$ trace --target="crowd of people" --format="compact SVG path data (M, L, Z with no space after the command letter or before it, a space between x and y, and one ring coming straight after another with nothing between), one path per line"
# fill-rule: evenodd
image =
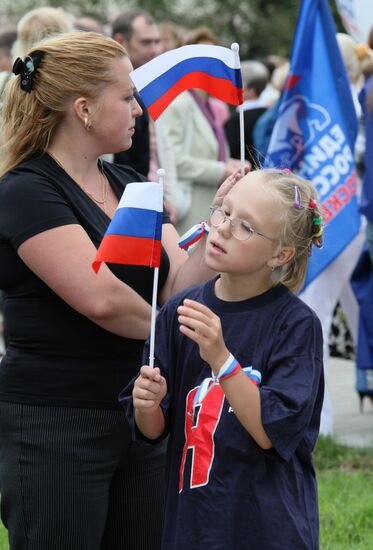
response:
M145 9L125 10L109 23L84 14L78 18L60 8L40 7L25 14L14 27L0 32L0 282L4 345L0 368L0 468L1 520L8 530L10 550L159 550L211 547L227 550L253 548L318 548L317 484L311 456L319 433L331 434L332 420L325 385L333 311L341 303L356 344L363 326L366 342L373 342L367 302L373 262L372 162L369 153L373 136L373 44L355 45L345 34L338 37L361 127L355 149L361 184L361 208L366 224L344 253L352 269L335 287L326 308L321 288L297 297L304 281L311 251L322 246L322 210L314 184L286 169L262 169L290 62L276 55L242 61L245 176L241 175L239 112L199 88L182 92L154 123L129 75L163 52L188 44L221 45L211 28L184 29L171 22L158 23ZM148 365L153 275L151 267L107 264L96 275L90 265L128 183L156 180L159 167L165 169L163 222L154 369ZM187 252L178 246L180 235L198 223L201 237ZM367 368L364 377L360 374L358 390L361 397L373 395ZM356 299L350 288L359 287Z

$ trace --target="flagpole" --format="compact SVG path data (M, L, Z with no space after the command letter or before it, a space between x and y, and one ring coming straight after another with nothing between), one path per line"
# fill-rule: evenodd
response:
M150 367L154 368L154 359L155 337L155 329L157 309L158 280L159 274L159 268L155 266L154 271L153 284L152 303L151 320L150 343L150 348L149 363ZM164 180L165 170L161 168L157 169L158 182L161 186L163 191L163 184Z
M239 118L240 143L240 160L241 176L243 177L245 174L245 147L244 124L244 115L243 104L238 106ZM231 49L234 54L234 62L236 70L241 68L239 53L239 43L231 43Z

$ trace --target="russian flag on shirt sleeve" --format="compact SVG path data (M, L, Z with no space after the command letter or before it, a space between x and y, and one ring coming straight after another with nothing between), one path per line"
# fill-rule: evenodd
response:
M160 183L144 182L136 182L127 185L111 222L98 249L92 265L93 269L97 274L102 262L123 264L144 265L152 267L160 267L161 241L163 210L163 187Z
M239 105L243 103L243 93L241 71L237 66L236 56L231 49L219 46L209 45L188 45L166 52L162 54L130 73L132 79L140 95L152 118L156 120L169 104L183 91L194 88L201 88L211 95L233 105Z

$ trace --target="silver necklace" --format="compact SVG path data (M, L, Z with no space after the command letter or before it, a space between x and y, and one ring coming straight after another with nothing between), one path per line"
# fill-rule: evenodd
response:
M96 203L103 206L103 210L106 215L107 213L106 208L106 204L108 196L109 188L109 184L106 176L104 172L101 162L99 164L99 171L100 177L102 184L102 200L97 199L96 197L77 182L76 182L86 195L88 196ZM47 153L51 156L56 163L68 174L67 170L64 167L60 161L50 152Z

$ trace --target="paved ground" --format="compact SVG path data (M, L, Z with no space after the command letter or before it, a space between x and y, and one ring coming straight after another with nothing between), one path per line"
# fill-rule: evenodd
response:
M359 397L355 389L355 365L354 361L332 358L330 365L330 376L327 377L330 380L329 393L333 409L334 418L333 429L333 436L337 441L351 446L362 447L372 447L373 452L373 406L371 401L366 397L363 403L363 412L360 412L360 408Z

